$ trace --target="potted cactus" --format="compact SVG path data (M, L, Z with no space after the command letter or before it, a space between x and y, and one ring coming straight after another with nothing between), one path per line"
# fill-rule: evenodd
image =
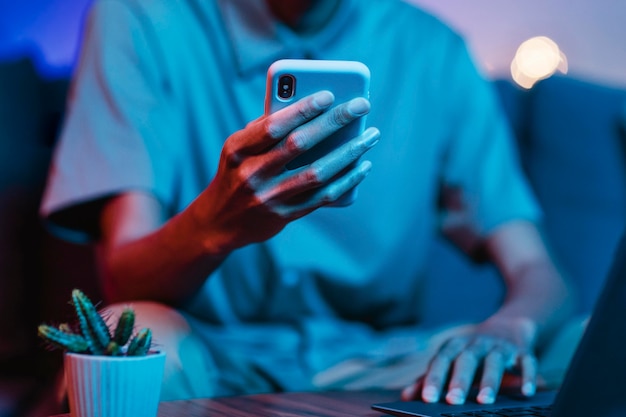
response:
M66 323L56 326L41 324L38 328L38 334L50 348L64 350L64 367L71 417L118 416L155 417L157 413L161 384L165 361L165 353L152 349L152 334L150 329L144 328L135 333L135 313L131 307L125 308L117 319L111 316L106 318L98 312L88 297L81 290L73 289L71 296L71 302L76 315L76 323L72 325Z

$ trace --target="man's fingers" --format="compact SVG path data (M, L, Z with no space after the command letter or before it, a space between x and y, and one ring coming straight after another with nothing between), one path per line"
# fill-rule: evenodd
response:
M529 353L525 353L520 358L520 364L522 372L522 394L526 396L532 396L536 393L537 370L537 360L535 356Z
M336 132L369 112L370 102L363 98L356 98L348 102L341 104L319 116L307 123L300 126L289 133L282 143L273 149L272 164L282 167L320 143Z
M330 204L335 202L341 198L345 194L357 186L370 172L372 165L370 161L365 160L345 175L332 182L315 193L313 201L321 206Z
M328 185L317 188L312 191L295 197L288 201L275 203L273 206L273 210L282 217L290 220L294 220L303 216L323 206L333 203L349 191L358 185L368 174L372 166L371 162L366 160L357 165L340 178Z
M321 158L311 164L311 166L318 171L320 177L323 181L327 181L334 177L352 163L357 160L378 143L380 136L379 130L373 127L369 128L358 137L348 142Z
M440 398L443 387L447 379L450 369L452 363L459 354L467 345L467 339L463 338L454 338L446 343L443 347L431 361L427 372L424 378L424 382L422 392L422 400L429 403L438 402Z
M297 102L278 111L268 117L268 122L266 126L267 133L270 139L281 139L298 127L315 118L329 108L334 102L334 95L328 91L321 91L316 93L297 101Z
M498 391L501 384L504 373L507 367L507 363L510 362L509 358L510 354L501 348L495 348L488 353L484 360L483 372L480 383L479 392L477 398L477 402L484 404L490 404L494 402Z
M321 91L304 98L270 115L262 117L253 121L244 130L237 132L234 136L234 146L237 152L246 155L251 155L263 152L279 143L294 130L314 119L328 109L334 102L334 95L328 91Z
M479 393L477 397L478 402L485 404L493 403L502 383L506 370L516 363L520 367L522 376L521 387L522 394L526 396L531 396L535 394L536 389L537 367L537 361L534 355L526 353L524 354L515 353L514 350L500 347L493 350L485 357L483 374L481 380Z
M486 338L478 337L459 354L455 361L446 397L446 401L451 404L463 404L465 401L475 375L480 365L488 352L492 347L493 343L492 339Z
M286 200L299 194L308 192L316 188L329 185L327 192L335 189L343 189L344 185L339 179L347 175L354 175L354 173L343 173L354 163L378 142L380 134L376 128L370 128L356 138L309 165L293 171L287 170L275 181L268 182L268 187L264 192L260 193L259 198L264 201L273 200ZM331 199L332 195L328 192L325 199ZM338 181L336 185L331 184Z

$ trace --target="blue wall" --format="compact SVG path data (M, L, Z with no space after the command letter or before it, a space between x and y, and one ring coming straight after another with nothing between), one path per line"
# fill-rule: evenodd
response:
M33 59L40 73L47 78L54 78L70 75L77 53L81 31L83 16L91 0L0 0L0 61L6 61L28 56Z

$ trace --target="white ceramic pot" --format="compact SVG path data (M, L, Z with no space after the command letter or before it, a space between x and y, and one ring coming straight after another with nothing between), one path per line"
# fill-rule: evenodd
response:
M69 353L65 353L64 364L70 411L71 417L156 417L157 413L165 362L165 352L155 352L144 356L104 356Z

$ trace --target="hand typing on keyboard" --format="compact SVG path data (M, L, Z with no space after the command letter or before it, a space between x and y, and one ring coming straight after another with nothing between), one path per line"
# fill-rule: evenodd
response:
M501 386L514 384L519 386L522 394L528 396L534 395L536 389L537 369L537 362L533 353L537 332L536 326L528 319L503 319L495 316L465 334L453 337L444 343L432 359L426 372L413 384L405 388L401 395L404 400L421 399L426 402L437 402L445 395L446 402L453 404L461 404L465 402L473 382L478 381L478 390L477 401L484 404L493 403Z

